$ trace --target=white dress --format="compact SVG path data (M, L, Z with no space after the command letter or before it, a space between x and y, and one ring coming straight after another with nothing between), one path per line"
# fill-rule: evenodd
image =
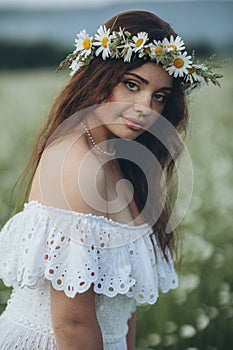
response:
M57 349L51 321L50 308L50 282L56 290L63 290L67 296L73 298L77 293L81 293L89 289L92 283L96 294L96 313L101 328L104 345L104 350L126 350L127 322L137 305L145 303L154 304L158 297L159 287L163 293L177 287L178 283L172 260L168 251L168 263L164 258L161 250L151 235L152 230L148 224L137 226L132 226L116 222L105 217L86 214L45 206L36 201L32 201L24 205L24 209L9 220L0 232L0 277L7 286L13 286L13 291L6 308L0 317L0 350L36 350L53 350Z

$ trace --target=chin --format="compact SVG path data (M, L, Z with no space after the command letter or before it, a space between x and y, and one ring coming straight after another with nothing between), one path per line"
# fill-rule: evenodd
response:
M143 132L138 133L138 132L136 133L125 133L125 134L120 136L120 138L125 140L132 141L138 138Z

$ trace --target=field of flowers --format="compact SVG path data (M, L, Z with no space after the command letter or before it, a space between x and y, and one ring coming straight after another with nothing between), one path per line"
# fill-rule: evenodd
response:
M233 188L232 165L233 144L232 140L233 130L232 112L233 108L233 65L227 64L223 70L222 89L211 87L190 97L191 128L186 143L191 156L194 174L194 185L191 203L180 229L183 240L183 256L179 274L180 285L178 289L161 296L153 307L143 306L138 309L137 328L137 350L161 349L180 350L229 350L233 348L233 224L232 216L233 200ZM0 73L0 123L0 227L5 223L14 204L10 199L10 194L15 181L27 162L34 136L42 123L56 94L61 88L67 77L64 73L57 75L50 70L4 72ZM11 291L0 284L0 313L3 309Z

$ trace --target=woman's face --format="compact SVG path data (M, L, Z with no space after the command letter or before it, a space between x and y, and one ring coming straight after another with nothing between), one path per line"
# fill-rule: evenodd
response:
M173 78L160 66L154 63L150 62L135 69L127 71L124 75L121 82L113 89L111 94L107 101L96 110L95 116L104 128L105 126L106 137L108 138L117 137L129 139L134 139L144 132L147 129L158 119L164 108L167 99L172 89Z

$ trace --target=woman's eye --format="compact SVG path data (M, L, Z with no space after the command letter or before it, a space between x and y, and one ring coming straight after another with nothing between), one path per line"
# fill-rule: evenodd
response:
M125 84L130 90L137 91L139 90L139 88L137 84L133 82L127 81L124 82Z
M166 101L167 97L166 95L156 94L155 93L154 98L159 102L164 103Z

